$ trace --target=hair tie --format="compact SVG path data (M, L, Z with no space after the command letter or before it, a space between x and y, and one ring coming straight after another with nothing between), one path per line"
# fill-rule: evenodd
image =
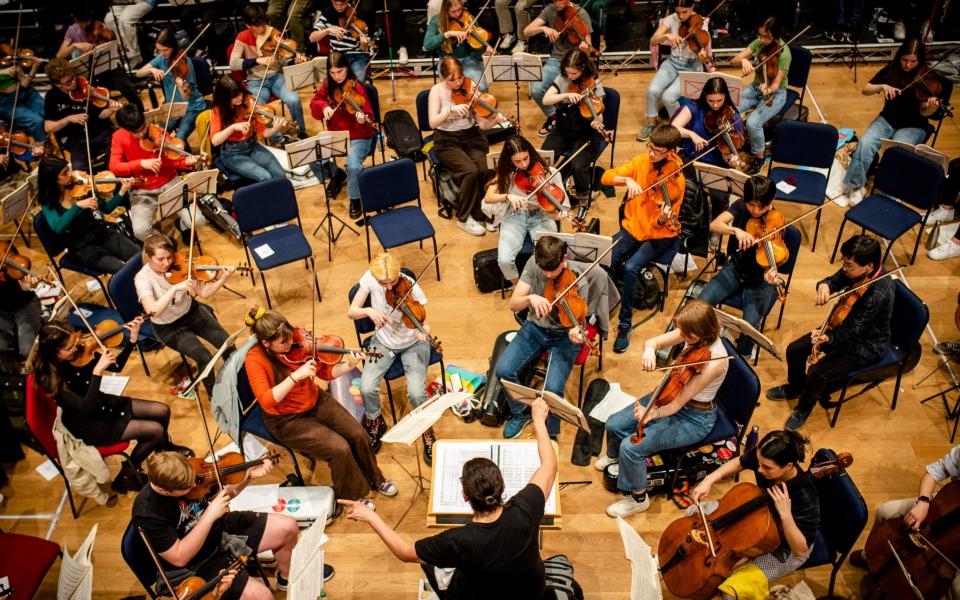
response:
M266 310L262 306L257 308L255 315L252 318L249 313L244 317L245 324L252 327L255 323L257 321L265 315Z
M495 504L496 504L496 499L491 495L489 495L484 498L484 502L488 505L491 506Z

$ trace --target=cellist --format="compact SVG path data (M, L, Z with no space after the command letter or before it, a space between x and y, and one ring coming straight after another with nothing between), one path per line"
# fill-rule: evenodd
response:
M789 430L796 430L803 426L818 401L825 407L831 406L829 394L832 389L838 389L846 374L879 360L891 335L890 324L894 300L895 284L888 276L845 297L838 298L838 302L853 303L845 317L838 323L826 323L793 341L787 348L788 377L787 383L767 390L766 398L777 401L798 398L797 405L784 426ZM880 277L884 271L881 260L881 248L876 239L863 235L854 235L841 245L841 269L816 284L816 303L821 306L827 302L831 294L854 287ZM808 366L808 361L815 349L821 357Z
M610 465L619 462L618 489L625 494L623 498L607 507L606 512L611 517L625 517L648 510L650 502L647 492L647 459L665 450L685 447L703 440L710 432L716 420L715 396L725 378L728 368L728 360L716 360L699 366L698 372L688 379L674 399L665 404L658 402L648 410L644 409L653 401L663 398L664 390L655 399L651 393L609 417L606 423L607 445L606 454L593 465L602 472ZM719 336L720 326L713 308L704 302L695 300L685 303L674 319L675 329L645 341L641 367L647 372L656 368L656 353L658 349L684 343L684 350L704 348L708 350L705 360L727 357L727 352ZM639 440L634 436L641 425L644 436Z

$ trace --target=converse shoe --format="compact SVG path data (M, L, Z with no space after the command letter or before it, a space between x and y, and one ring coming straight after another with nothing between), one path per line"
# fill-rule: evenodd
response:
M499 230L499 226L490 221L483 221L483 225L487 232L495 233Z
M502 36L500 48L501 50L506 51L508 50L516 43L517 39L512 32L508 32Z
M503 437L506 439L514 439L520 436L523 430L532 420L528 414L521 413L519 414L513 414L507 422L503 430Z
M395 497L398 493L398 489L392 481L385 479L384 481L377 485L377 491L383 495L389 497Z
M636 138L637 141L644 141L648 140L652 132L655 127L655 124L646 123L637 135Z
M607 456L603 456L594 463L594 468L599 471L603 471L610 465L618 462L618 458L611 458Z
M526 48L525 40L518 40L513 47L510 54L519 54L525 52Z
M380 438L387 432L387 426L381 414L376 417L369 420L364 417L363 425L367 432L375 451L379 450L381 443Z
M625 518L638 513L646 511L650 505L649 495L644 495L643 500L639 501L631 494L626 494L623 498L607 507L606 512L607 515L614 518L619 517Z
M861 187L853 190L848 193L849 206L854 207L858 205L864 198L865 188Z
M796 408L787 420L785 424L785 429L792 431L799 430L805 424L811 413L811 411L806 411Z
M949 240L941 244L927 253L928 257L933 260L943 260L960 256L960 244L956 243L952 238Z
M408 64L409 60L408 53L406 47L401 46L398 50L398 62L400 65L404 65Z
M376 505L372 500L365 498L356 501L360 504L364 505L372 511L376 512Z
M485 233L485 229L470 216L466 221L458 221L457 226L462 230L471 235L478 236L483 236Z
M936 222L945 223L953 221L955 216L955 211L954 207L943 206L939 206L931 212L927 219L926 223L929 225L935 224Z
M630 347L630 339L632 331L631 327L628 325L618 325L616 338L613 347L613 351L616 353L623 353Z
M288 579L281 574L282 573L277 572L274 586L277 591L287 591L289 583ZM326 565L324 565L326 571Z
M431 427L424 432L421 436L424 448L423 449L423 454L424 460L427 466L432 466L432 452L433 446L436 440L433 428Z

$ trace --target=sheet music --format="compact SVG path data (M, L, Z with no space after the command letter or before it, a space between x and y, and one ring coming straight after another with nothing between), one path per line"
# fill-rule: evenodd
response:
M321 514L307 530L302 533L292 552L290 569L289 584L287 595L288 600L316 600L321 594L323 590L323 560L324 526L326 519L326 514Z
M590 428L589 423L580 409L561 397L550 391L543 392L515 383L500 379L501 384L509 396L516 401L530 406L538 398L542 397L552 414L565 421L589 433ZM549 363L547 369L549 370Z
M622 518L617 517L617 523L624 546L626 558L630 561L632 574L631 581L631 600L658 600L663 598L660 582L657 560L653 554L651 548L635 530Z
M99 390L104 393L118 396L123 394L124 389L129 381L129 376L108 375L102 377Z
M548 235L565 241L568 246L568 259L576 261L591 263L612 245L613 241L611 236L600 235L583 232L572 233L537 231L532 234L532 238L535 243L543 236ZM601 265L610 267L613 253L608 253L600 262Z
M589 414L590 417L605 423L610 416L636 401L637 398L623 391L619 383L610 383L610 387L607 393Z
M473 394L466 392L455 392L441 395L421 405L404 417L381 438L383 442L411 445L430 427L434 425L448 408L473 396Z
M237 511L245 510L258 511L272 507L278 504L279 496L279 484L260 484L256 485L249 485L239 494L230 500L230 510Z
M92 598L93 568L91 556L98 526L96 523L71 558L67 545L63 545L63 556L61 562L57 596L58 600L88 600Z

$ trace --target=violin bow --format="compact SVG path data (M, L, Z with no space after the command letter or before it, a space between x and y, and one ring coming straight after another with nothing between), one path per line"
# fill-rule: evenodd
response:
M17 72L19 65L18 61L20 34L23 10L23 0L20 0L18 7L17 24L14 45L13 66L14 64L14 77L16 80L16 85L10 119L10 139L7 144L6 155L9 160L12 148L12 137L18 103L19 92L21 87L20 78Z
M563 28L558 31L558 36L562 35L570 26L573 22L574 18L578 17L579 15L576 9L581 8L586 11L587 6L589 6L593 0L588 0L581 6L574 4L570 5L575 9L574 17L573 17L566 22Z
M176 84L174 84L174 90L169 99L168 108L163 127L163 134L159 143L157 159L161 161L167 136L167 129L172 116L173 107L177 90ZM206 31L210 26L212 22L208 22L202 30L168 67L161 77L161 80L182 60L187 57L187 53ZM188 101L188 97L183 100Z
M597 266L606 255L610 253L615 246L621 241L617 239L605 250L598 256L594 262L581 272L579 276L562 291L555 298L549 305L550 309L552 310L558 302L562 300L572 289L576 287L581 280L593 269Z
M178 595L176 587L174 587L168 578L162 566L156 553L142 528L138 526L137 530L149 554L155 565L160 576L168 591L172 596L173 600L181 600Z
M726 356L712 358L703 360L680 364L673 364L663 367L658 367L651 370L652 371L669 371L677 368L684 367L695 366L720 361L725 361L735 359L736 355L724 355Z
M168 67L160 78L164 77L171 72L174 67L185 58L187 57L187 52L189 52L196 43L204 34L213 22L208 22L192 41Z
M489 6L491 0L486 0L486 1L476 15L472 15L472 18L469 24L464 27L467 32L468 36L471 35L469 31L472 27L474 27L483 13ZM498 41L494 48L493 54L496 54L500 44L500 41L502 41L502 37ZM487 48L491 47L490 46L489 42L484 42ZM465 6L463 10L466 10ZM459 19L456 20L459 22Z
M489 62L492 57L498 50L502 42L502 38L499 38L493 49L493 54L485 56L483 59L483 68L479 80L475 83L473 92L467 106L472 106L476 100L480 93L480 82L486 77L486 73Z
M18 221L16 229L11 238L11 240L0 262L0 269L7 264L7 260L11 253L13 248L13 241L21 231L25 218L29 213L35 200L35 195L31 194L30 199L23 213Z
M197 201L197 192L194 190L191 205L191 224L189 240L188 257L186 268L186 277L187 281L192 281L193 277L193 255L195 240L195 230Z
M904 576L907 583L914 595L919 600L924 600L923 594L914 582L912 577L895 548L890 540L886 540L899 568ZM947 562L952 565L954 564L947 558Z
M404 302L412 292L414 287L416 286L419 280L436 260L438 260L439 256L444 250L447 244L443 243L437 252L423 268L419 274L415 278L406 294L402 296L387 316L391 316Z
M344 93L340 101L333 108L334 113L346 102L347 98L347 94ZM374 55L371 55L365 64L362 72L366 72L372 62ZM358 79L356 79L357 84L362 85L362 82ZM332 92L328 91L328 97L332 97ZM366 115L370 118L371 123L374 119L370 115ZM344 84L347 83L345 79Z
M548 172L548 176L535 187L524 199L524 204L532 198L551 180L554 174ZM577 150L558 165L552 167L558 171L576 156L590 145L590 142L586 142L577 149Z
M271 61L270 65L272 66L276 59L277 54L280 48L280 41L283 37L289 26L290 21L295 11L296 6L299 0L293 0L289 9L286 21L281 31L278 36L278 42L275 47L271 56ZM248 124L252 122L253 117L259 104L259 99L266 80L266 74L261 79L256 95L253 96L254 103L247 120ZM271 67L264 67L268 69Z
M927 67L925 72L918 74L915 78L902 88L900 89L900 93L911 87L924 79L932 71L938 66L949 59L951 57L957 52L958 48L954 48L954 49L931 66ZM950 116L952 116L952 110L949 106L949 102L940 105L950 112Z
M52 266L48 265L48 268L51 273L60 284L65 296L76 312L81 321L91 334L105 356L108 352L108 349L96 333L94 328L86 318L81 310L73 299L62 280Z
M782 44L775 42L779 47L776 53L772 53L766 58L758 62L754 67L755 70L760 68L770 59L778 55L780 51L791 43L796 40L812 27L808 25L798 33Z
M855 286L849 289L838 292L828 297L823 304L825 304L831 301L842 297L893 275L910 266L911 265L904 265L896 268L882 275ZM815 304L814 306L819 306Z
M702 15L701 18L705 21L711 17L715 12L725 4L729 0L721 0L716 6L705 15ZM687 35L682 38L680 44L686 43L689 38L696 33L695 29L691 28Z

